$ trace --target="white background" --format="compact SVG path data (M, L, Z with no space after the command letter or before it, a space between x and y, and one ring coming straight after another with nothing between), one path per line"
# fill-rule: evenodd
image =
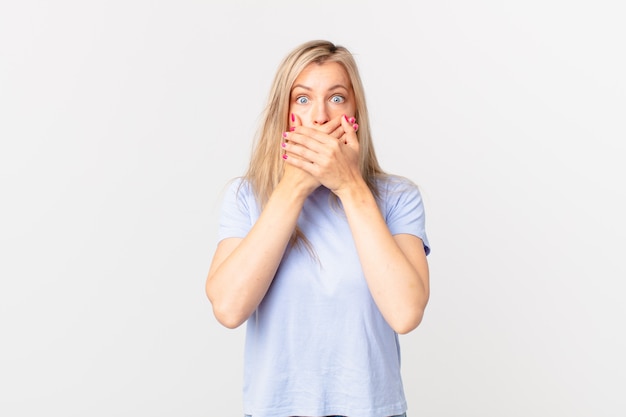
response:
M243 173L274 71L285 53L306 40L324 38L346 46L355 54L364 79L379 159L386 170L412 178L422 187L427 211L427 227L433 250L431 257L432 296L423 324L402 339L404 376L410 416L622 416L626 414L626 310L624 303L626 108L626 16L620 1L519 1L361 2L145 1L6 1L0 5L0 354L0 416L241 416L243 326L233 331L222 328L213 317L204 292L204 281L215 245L221 191L229 179Z

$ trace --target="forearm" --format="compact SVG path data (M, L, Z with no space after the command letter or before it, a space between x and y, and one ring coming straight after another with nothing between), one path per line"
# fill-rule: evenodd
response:
M298 217L307 194L306 192L298 192L288 184L280 183L272 194L259 218L246 237L239 241L234 248L225 248L221 253L219 246L207 278L206 291L218 320L227 327L234 328L243 323L257 307L265 295L274 277L296 225ZM224 241L225 246L230 244Z
M413 240L394 238L391 233L377 205L374 197L363 180L356 185L345 190L339 195L347 217L368 286L376 304L390 326L399 333L406 333L416 327L420 322L429 297L428 270L424 254L422 253L423 260L412 252L409 257L400 247L399 242L411 242L405 249L424 250L413 242L422 242L411 236Z

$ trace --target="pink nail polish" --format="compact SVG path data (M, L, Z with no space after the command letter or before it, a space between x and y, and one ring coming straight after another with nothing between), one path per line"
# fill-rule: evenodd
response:
M295 122L295 116L292 112L291 114L291 121L294 122Z
M281 145L284 149L286 147L286 143L284 142L283 141Z
M359 127L358 124L354 123L356 124L353 124L353 127L355 131L357 131Z
M353 123L353 125L356 121L356 119L354 117L350 117L349 121L348 119L349 123Z
M283 154L282 157L285 161L287 159L287 155L285 154Z
M284 137L282 138L286 138L287 136L287 132L283 132L282 136Z
M350 122L350 121L347 116L348 115L344 115L345 120L349 122Z
M290 131L295 131L295 127L292 126L290 129Z

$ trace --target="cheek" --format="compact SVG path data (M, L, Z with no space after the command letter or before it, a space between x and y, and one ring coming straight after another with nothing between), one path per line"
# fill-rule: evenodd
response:
M356 107L354 103L354 100L351 100L350 104L347 106L346 113L350 116L356 116Z
M332 108L329 111L330 115L329 113L331 119L345 115L349 116L350 117L355 115L355 110L354 106L350 105L339 105L341 106L336 106Z
M296 126L315 127L311 120L310 116L306 110L306 107L290 105L289 109L288 120L289 126ZM291 119L293 114L293 120Z

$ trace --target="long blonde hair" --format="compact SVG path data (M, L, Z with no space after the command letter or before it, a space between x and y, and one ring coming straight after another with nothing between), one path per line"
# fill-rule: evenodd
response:
M260 207L264 207L283 174L283 164L281 147L282 133L289 129L289 109L291 90L297 77L311 63L322 64L326 62L336 62L344 67L351 81L356 104L356 118L359 125L357 134L360 146L360 169L364 179L376 197L379 193L375 179L384 173L380 167L373 148L364 91L356 63L351 53L344 47L335 45L329 41L318 40L305 43L296 48L283 60L278 69L269 94L268 102L263 115L248 169L244 177L250 185ZM298 243L302 239L307 242L297 227L291 243Z

